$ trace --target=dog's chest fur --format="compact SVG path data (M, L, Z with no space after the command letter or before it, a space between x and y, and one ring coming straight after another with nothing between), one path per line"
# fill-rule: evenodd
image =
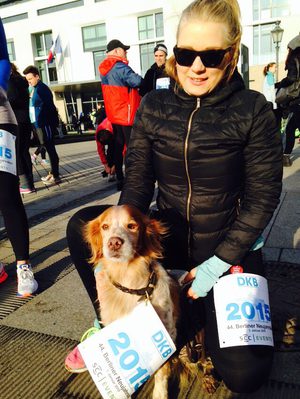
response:
M148 285L150 271L137 273L136 270L129 269L122 273L116 272L115 265L105 265L102 272L97 274L96 278L96 282L98 297L100 304L101 320L105 326L116 320L130 313L141 299L145 301L146 297L124 292L113 285L112 280L125 287L132 289L139 289ZM178 316L178 311L176 308L177 300L176 296L177 288L175 283L169 276L159 263L155 263L154 268L157 278L156 284L150 299L152 304L161 320L174 341L176 338L176 324Z

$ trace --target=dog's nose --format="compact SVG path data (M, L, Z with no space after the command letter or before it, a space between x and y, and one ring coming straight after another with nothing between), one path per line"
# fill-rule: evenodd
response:
M124 242L124 240L122 238L118 237L111 237L108 242L108 245L109 249L116 250L117 250L121 247Z

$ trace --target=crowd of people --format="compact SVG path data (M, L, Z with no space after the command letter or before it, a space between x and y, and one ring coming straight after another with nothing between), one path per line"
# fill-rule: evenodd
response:
M300 35L289 42L286 63L287 76L280 82L275 82L276 62L269 63L264 69L263 94L246 88L237 68L242 33L240 10L237 0L194 0L182 13L178 26L173 54L168 59L168 50L164 43L156 43L153 52L155 61L143 77L130 68L127 56L129 47L116 38L108 42L105 59L99 65L104 105L98 104L92 115L98 154L109 182L116 181L116 189L121 191L119 205L132 205L168 226L170 234L164 241L164 256L162 263L166 269L183 269L187 271L184 283L189 284L186 301L194 303L193 310L204 314L205 346L215 368L217 378L234 392L245 393L259 389L269 376L273 357L273 348L269 345L251 345L222 348L219 343L214 298L214 286L223 276L231 274L231 265L240 265L244 272L265 276L262 256L263 234L280 200L283 166L290 166L296 128L300 128L300 97L284 106L284 110L276 102L276 91L299 79ZM32 295L38 288L30 263L28 222L20 193L35 192L29 148L31 132L37 134L41 147L48 152L51 170L48 175L41 178L44 183L60 184L59 162L54 139L58 123L58 116L50 89L40 78L39 70L33 64L24 69L22 77L15 65L9 63L4 30L1 23L0 38L0 130L14 155L15 166L0 159L0 178L7 190L1 191L0 204L7 232L16 256L18 280L18 295ZM97 302L94 272L89 265L90 249L84 238L83 226L100 214L109 204L83 208L73 215L67 226L67 239L71 257L94 307L96 319L93 332L98 330L101 316ZM65 367L72 372L81 372L87 369L76 346L65 360ZM288 116L285 131L286 140L283 151L280 131L283 112ZM82 120L74 114L71 121L80 134ZM0 283L7 277L4 268L0 263ZM155 210L150 209L156 187L157 191ZM101 274L101 262L95 271Z

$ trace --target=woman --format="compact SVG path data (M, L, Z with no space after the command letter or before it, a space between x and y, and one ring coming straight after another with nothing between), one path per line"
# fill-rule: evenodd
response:
M300 96L287 105L288 111L289 112L288 119L285 129L285 142L283 160L283 164L286 168L292 165L291 155L294 147L295 141L295 131L297 128L300 129ZM299 81L300 71L300 35L299 34L288 43L288 53L285 64L285 70L287 70L287 76L282 80L278 86L278 88L285 87L289 86L298 79Z
M16 145L17 145L17 166L20 183L20 192L24 194L36 192L33 178L31 157L29 152L32 129L29 114L29 99L28 84L25 78L21 76L15 64L11 62L11 74L9 79L7 95L17 120L18 124L18 133Z
M205 345L219 377L223 379L228 388L235 392L252 392L258 389L267 378L271 367L273 350L271 346L239 346L227 348L220 348L218 337L212 288L222 275L228 273L231 265L242 265L244 272L264 275L259 237L270 220L279 200L281 190L282 170L281 142L274 115L264 96L257 92L245 89L244 83L236 70L241 37L240 12L237 0L197 0L184 10L179 23L173 57L168 60L166 68L170 76L176 83L174 89L153 91L145 96L137 112L126 159L126 179L119 203L134 205L146 213L152 201L156 181L158 186L157 203L158 211L156 215L169 226L170 236L165 244L165 254L164 265L168 268L186 269L190 271L185 281L193 281L187 295L205 308ZM84 272L88 269L83 257L88 255L88 249L76 253L76 247L81 246L78 231L80 221L90 220L104 209L94 207L81 210L68 225L68 237L71 255L92 299L93 282Z
M277 108L277 105L275 101L275 80L276 64L275 62L271 62L264 67L263 73L265 77L264 76L263 87L263 93L268 101L272 103L273 110Z
M0 129L1 145L5 147L5 152L1 151L0 162L0 183L1 187L0 194L0 208L8 236L11 242L16 259L17 266L18 288L17 287L18 296L24 297L32 294L38 289L38 284L34 278L29 259L29 231L27 218L22 200L20 195L18 178L16 174L15 139L17 132L17 122L15 116L9 103L6 94L10 72L10 64L7 50L5 32L0 18ZM3 264L0 262L0 282L5 280L7 275L3 268Z

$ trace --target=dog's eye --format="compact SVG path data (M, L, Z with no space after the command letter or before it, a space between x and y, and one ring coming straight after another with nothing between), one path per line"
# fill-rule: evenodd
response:
M103 224L102 227L103 230L108 230L109 226L108 224Z
M128 229L131 230L136 230L137 228L137 224L133 223L129 223L127 226Z

